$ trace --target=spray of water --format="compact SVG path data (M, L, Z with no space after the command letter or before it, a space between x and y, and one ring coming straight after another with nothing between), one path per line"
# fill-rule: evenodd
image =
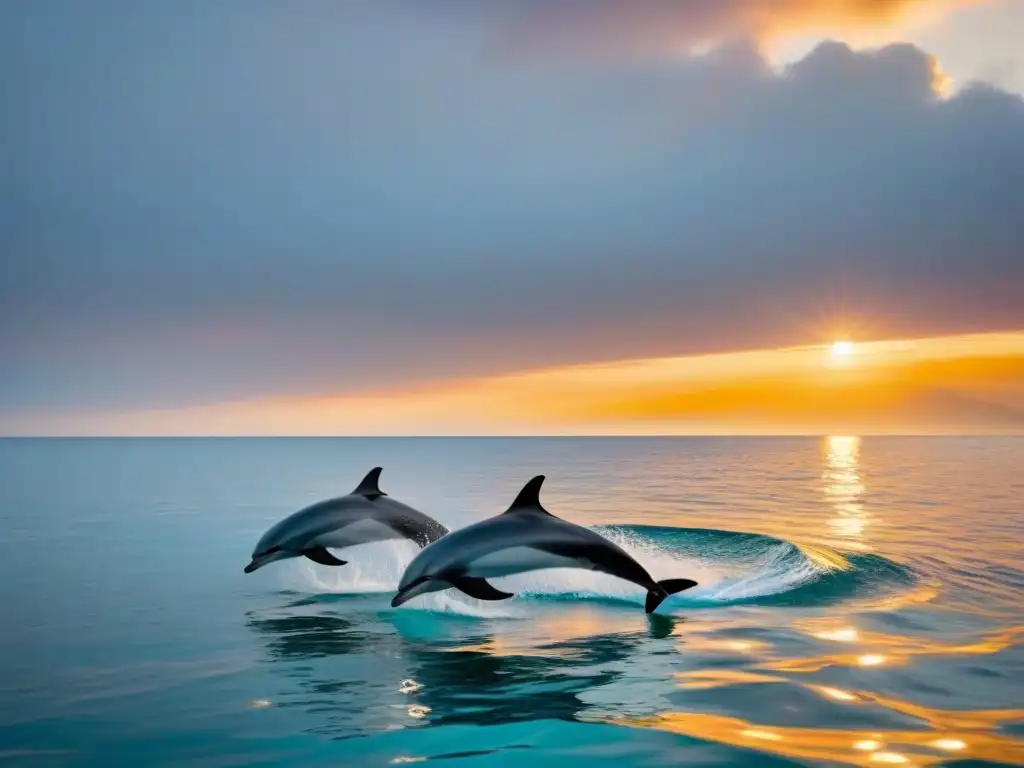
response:
M815 580L828 570L828 564L804 556L792 543L757 537L757 544L740 553L730 552L728 556L712 547L706 552L678 546L625 529L608 529L601 532L641 563L656 580L682 577L696 579L698 587L669 599L673 603L727 604L783 593ZM527 613L530 600L568 598L622 601L643 605L645 593L640 587L608 575L580 569L552 569L531 572L494 580L496 587L516 593L516 599L499 602L477 601L453 589L418 597L402 608L487 617L520 616ZM404 570L419 550L412 542L400 540L370 544L345 550L346 567L334 568L319 567L305 560L294 561L294 567L282 570L288 587L297 591L336 594L392 593Z

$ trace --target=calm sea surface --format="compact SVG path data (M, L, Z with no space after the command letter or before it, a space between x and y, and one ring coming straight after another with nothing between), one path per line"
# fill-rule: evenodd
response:
M0 765L57 766L401 765L472 766L1024 765L1024 439L817 439L326 439L0 440ZM310 502L349 492L367 470L383 465L382 490L454 527L501 512L532 474L547 474L541 500L553 514L600 530L630 550L657 578L692 577L701 585L666 601L656 617L645 617L641 590L610 577L579 571L545 571L494 581L518 597L490 604L445 591L390 608L394 585L416 546L402 541L345 550L349 565L336 569L293 560L243 575L253 544L270 524Z

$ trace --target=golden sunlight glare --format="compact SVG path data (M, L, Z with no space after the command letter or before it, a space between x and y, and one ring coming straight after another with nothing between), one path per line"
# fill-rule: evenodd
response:
M932 742L932 745L940 749L950 751L957 751L965 748L966 744L963 740L950 738L944 738Z
M853 743L854 749L862 751L874 751L879 749L882 745L879 741L873 740L860 740Z
M875 666L884 663L885 657L878 654L867 654L858 657L857 661L862 666Z
M830 354L834 357L847 357L853 354L854 350L854 344L850 341L841 340L833 343L830 349Z

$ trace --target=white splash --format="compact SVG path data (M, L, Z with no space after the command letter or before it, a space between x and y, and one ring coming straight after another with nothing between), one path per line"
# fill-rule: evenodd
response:
M397 586L400 576L419 550L413 542L406 540L388 540L335 551L336 555L347 561L346 566L336 567L319 566L304 558L289 562L296 565L292 568L282 568L286 588L301 592L311 592L319 594L364 594L393 592Z
M637 534L616 530L603 530L602 534L617 544L644 566L655 579L690 578L698 582L698 586L669 601L727 603L789 591L820 576L825 568L802 555L794 562L793 545L783 542L770 544L760 553L744 558L726 560L674 552ZM517 598L508 601L490 602L473 599L455 590L447 590L418 597L402 608L488 618L517 617L529 614L524 602L531 597L560 596L622 600L643 605L646 592L635 585L608 575L580 569L549 569L492 580L499 588L516 593ZM322 567L300 559L294 568L283 569L288 587L297 591L332 594L393 593L405 568L419 550L413 542L396 540L370 544L345 550L346 566L335 568Z

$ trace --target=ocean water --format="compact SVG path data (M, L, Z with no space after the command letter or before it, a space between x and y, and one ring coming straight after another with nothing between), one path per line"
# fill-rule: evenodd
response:
M1024 439L785 438L781 439L306 439L0 440L0 765L37 766L495 766L568 766L1021 765L1024 757ZM392 610L388 600L416 546L400 541L345 550L349 565L336 569L294 559L243 575L254 542L274 521L311 502L350 491L369 468L380 464L383 490L454 527L501 512L532 474L547 474L541 500L553 514L599 529L628 549L658 578L691 577L700 586L669 599L653 618L643 614L641 590L607 576L556 569L494 581L517 597L490 604L445 591Z

